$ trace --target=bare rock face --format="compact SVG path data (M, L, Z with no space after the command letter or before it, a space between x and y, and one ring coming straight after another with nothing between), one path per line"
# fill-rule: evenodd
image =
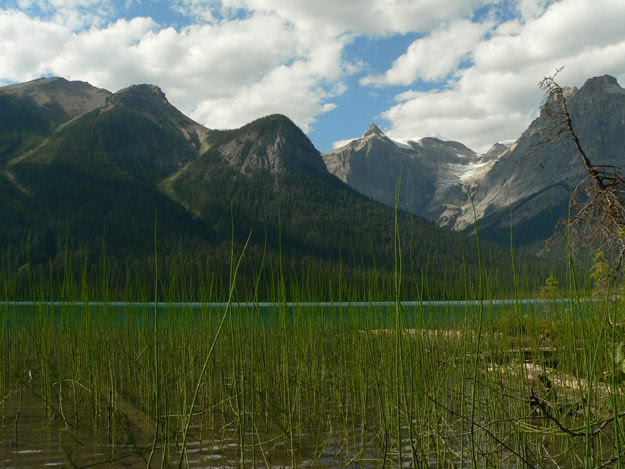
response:
M149 114L155 114L164 112L169 113L173 112L164 92L158 86L147 84L141 84L131 86L123 89L109 96L106 102L110 106L122 104L137 111Z
M473 230L476 217L484 237L497 241L509 240L511 219L516 239L522 244L546 239L554 232L554 222L550 210L556 218L565 218L571 191L579 182L583 174L581 160L568 140L554 137L552 124L544 111L516 141L496 143L487 153L478 155L461 144L433 138L409 139L394 139L388 137L373 123L362 138L353 140L343 147L324 154L323 159L329 171L360 192L389 205L395 205L395 192L401 175L400 207L436 223L457 230ZM564 93L576 132L592 163L625 167L625 91L612 76L590 78L580 89L566 88ZM468 190L473 195L473 204L469 198Z
M111 93L106 90L94 87L86 82L76 81L69 81L63 78L55 77L37 79L32 81L8 86L0 88L0 93L12 94L19 97L29 97L38 105L44 107L57 107L61 109L71 118L75 117L103 106Z
M454 223L458 211L453 208L465 202L466 196L461 185L469 183L472 178L488 164L489 159L483 159L470 149L458 142L448 141L437 138L396 139L386 136L373 122L362 138L354 140L342 147L324 154L323 159L329 171L360 192L376 200L392 206L396 204L396 192L399 187L399 207L446 227Z
M231 137L218 147L218 151L226 163L231 167L245 174L249 174L256 171L265 171L275 175L296 171L301 173L319 175L328 175L327 170L319 153L303 132L291 121L287 117L280 115L272 115L257 120L233 132Z
M368 131L364 134L364 137L367 137L376 135L380 136L384 136L384 134L382 130L373 123L370 123Z
M571 191L580 181L585 171L579 155L567 137L555 138L552 124L544 110L522 135L511 149L499 157L493 166L480 180L474 195L475 205L480 225L480 232L493 239L502 239L510 235L510 219L516 237L527 242L544 240L554 233L554 219L566 218ZM603 164L624 167L623 150L625 146L625 92L613 77L603 76L589 79L579 90L573 88L564 90L573 126L583 147L594 164ZM473 222L467 213L456 222L456 229L470 228Z

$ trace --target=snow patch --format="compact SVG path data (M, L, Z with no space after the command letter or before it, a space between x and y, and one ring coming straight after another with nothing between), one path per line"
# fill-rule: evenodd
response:
M404 149L413 150L413 147L409 144L409 140L401 139L397 139L390 137L388 137L390 141L398 147Z
M400 137L388 137L391 141L401 148L413 149L414 148L411 144L415 144L422 145L421 141L422 137L412 137L408 138Z
M483 163L475 163L467 166L464 172L460 176L460 181L464 181L476 175L480 172L490 163L485 162Z
M476 162L478 163L465 164L467 165L459 164L450 164L446 166L450 171L451 174L461 181L465 181L471 178L476 175L484 169L485 169L489 162Z

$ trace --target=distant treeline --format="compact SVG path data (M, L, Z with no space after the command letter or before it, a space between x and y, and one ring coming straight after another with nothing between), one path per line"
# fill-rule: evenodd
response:
M433 248L430 255L414 254L423 244L408 236L402 242L401 258L396 261L384 248L379 253L356 248L333 255L326 253L303 253L294 246L251 243L246 246L236 278L233 298L237 301L393 301L398 295L403 300L464 299L525 297L535 295L551 272L564 284L566 276L564 265L532 260L519 256L512 268L512 259L494 258L501 250L484 249L482 267L465 259L442 262ZM8 300L154 301L227 301L236 263L244 248L243 242L171 247L156 245L156 253L143 253L122 257L108 253L106 239L102 238L99 245L95 242L91 250L78 247L61 251L44 261L33 262L27 252L19 252L7 245L2 248L0 276L1 299ZM476 244L461 247L460 251L475 256ZM459 236L458 243L466 242L467 238Z

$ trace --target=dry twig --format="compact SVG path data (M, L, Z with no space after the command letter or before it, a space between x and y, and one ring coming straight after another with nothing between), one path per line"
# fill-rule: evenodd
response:
M613 256L614 261L611 265L612 275L616 276L621 269L625 251L625 179L622 168L611 166L593 164L588 157L573 127L564 89L554 80L560 69L555 74L542 80L539 85L547 97L543 108L551 123L546 131L548 141L555 141L562 138L569 139L573 144L584 166L584 176L573 192L571 198L571 218L565 221L572 236L570 241L582 245L589 242L609 256Z

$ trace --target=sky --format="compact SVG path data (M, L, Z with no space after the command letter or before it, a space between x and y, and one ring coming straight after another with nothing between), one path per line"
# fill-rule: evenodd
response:
M625 84L625 0L145 0L0 0L0 86L51 76L84 81L114 92L133 84L148 83L160 86L172 104L201 124L214 129L236 128L272 112L285 114L303 129L320 151L328 151L344 140L361 136L373 121L390 136L405 138L436 136L459 141L477 151L485 151L497 141L517 139L537 114L543 97L537 83L563 66L557 80L563 86L581 86L590 77L609 74Z

